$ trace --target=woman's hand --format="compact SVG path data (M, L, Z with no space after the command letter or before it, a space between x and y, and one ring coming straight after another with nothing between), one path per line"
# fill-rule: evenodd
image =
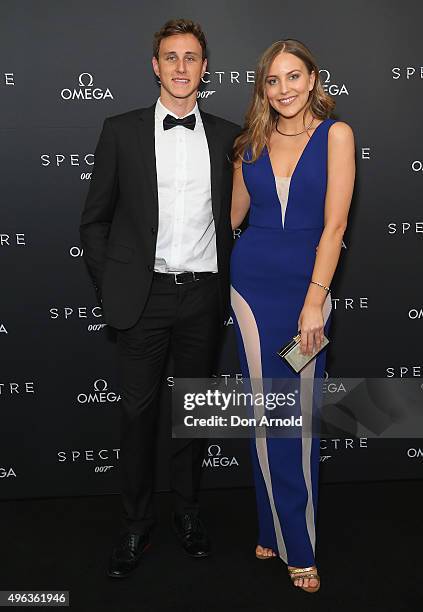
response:
M324 322L322 310L322 306L316 305L305 304L300 314L298 322L298 328L301 332L300 350L302 354L312 354L314 350L319 350L323 341L324 331Z

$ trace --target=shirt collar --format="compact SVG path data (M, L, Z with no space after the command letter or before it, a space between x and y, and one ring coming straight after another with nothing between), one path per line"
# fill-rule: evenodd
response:
M155 117L157 121L162 122L166 115L168 114L178 119L178 116L174 113L165 107L163 103L161 102L160 98L158 98L155 109ZM193 114L195 114L196 118L196 125L202 123L201 115L199 109L197 102L194 107L186 116Z

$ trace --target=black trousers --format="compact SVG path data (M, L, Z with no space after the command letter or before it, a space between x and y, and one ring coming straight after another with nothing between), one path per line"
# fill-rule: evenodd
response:
M172 279L154 276L150 295L142 315L133 328L118 331L117 338L118 375L121 399L121 439L120 462L121 489L124 512L123 519L123 529L136 533L143 533L149 530L154 523L153 494L158 398L168 351L174 356L174 378L207 378L211 376L217 352L221 326L219 314L219 291L217 273L209 277L177 286ZM176 439L172 440L172 454L170 470L171 486L174 493L176 511L197 514L199 509L198 494L205 443L204 439Z

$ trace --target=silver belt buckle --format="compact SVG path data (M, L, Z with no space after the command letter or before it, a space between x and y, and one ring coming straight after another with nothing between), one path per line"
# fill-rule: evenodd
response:
M186 284L186 282L190 282L191 281L182 282L178 282L178 281L177 277L178 273L174 273L175 284L180 285ZM199 278L196 278L195 273L196 272L190 272L193 276L193 280L195 281L199 281Z

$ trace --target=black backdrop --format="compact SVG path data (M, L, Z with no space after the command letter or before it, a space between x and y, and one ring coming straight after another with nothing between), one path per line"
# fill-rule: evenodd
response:
M356 136L358 176L349 224L333 289L334 320L327 369L327 376L422 377L421 350L423 303L421 286L423 219L421 211L423 172L421 97L423 80L421 31L423 9L418 1L361 0L288 3L272 0L248 4L242 1L200 3L192 1L149 3L134 0L48 1L2 0L0 7L0 117L1 193L0 226L1 290L0 313L0 494L1 498L105 493L118 491L119 421L115 378L113 333L104 325L80 252L78 225L93 163L93 152L104 117L153 103L159 91L150 66L152 35L169 17L187 17L199 21L206 31L210 49L209 66L200 100L203 109L241 123L252 89L255 64L260 53L275 40L291 36L304 41L317 56L323 82L337 102L336 115L351 124ZM422 477L420 440L331 439L322 440L322 480L329 481ZM250 483L247 440L211 440L205 463L204 486L236 486ZM171 373L170 363L163 389L157 488L167 488L167 396ZM232 323L230 319L216 376L239 374Z

